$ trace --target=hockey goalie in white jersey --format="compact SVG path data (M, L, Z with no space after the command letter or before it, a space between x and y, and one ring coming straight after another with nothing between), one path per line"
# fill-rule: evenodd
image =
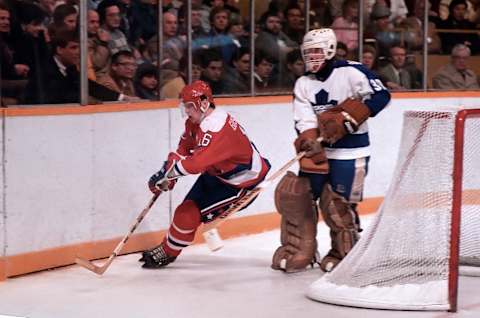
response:
M275 193L275 202L278 210L282 216L281 229L281 245L273 256L272 268L292 272L303 270L310 264L318 262L316 237L317 209L319 208L326 223L330 227L331 248L327 255L320 261L320 267L325 271L331 271L352 248L359 238L360 224L355 205L362 200L364 179L367 173L370 153L367 119L379 113L390 102L390 94L376 75L358 62L348 61L338 61L334 59L337 42L333 29L316 29L308 32L304 37L301 49L307 72L296 81L293 102L295 128L298 134L295 144L297 152L306 151L306 155L300 162L299 176L289 172L279 183Z

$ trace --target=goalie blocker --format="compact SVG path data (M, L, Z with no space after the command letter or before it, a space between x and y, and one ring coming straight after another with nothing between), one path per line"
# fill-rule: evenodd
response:
M338 105L327 110L317 115L319 127L318 126L319 132L323 139L326 143L333 144L342 138L348 133L353 133L357 131L360 125L368 119L371 113L369 107L357 99L347 99Z

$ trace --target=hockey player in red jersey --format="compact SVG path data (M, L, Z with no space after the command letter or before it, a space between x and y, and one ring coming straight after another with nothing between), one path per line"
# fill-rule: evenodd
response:
M196 81L184 87L180 96L182 109L188 117L185 123L185 131L181 137L177 150L170 153L161 170L152 176L148 182L148 186L153 193L172 190L178 178L191 174L201 174L198 178L180 205L176 208L173 219L167 234L158 246L142 253L143 268L160 268L174 261L184 248L192 244L197 229L201 223L211 222L230 206L239 200L264 179L270 168L269 162L261 156L240 125L233 117L224 111L215 107L210 87L204 81ZM166 175L168 181L161 182Z

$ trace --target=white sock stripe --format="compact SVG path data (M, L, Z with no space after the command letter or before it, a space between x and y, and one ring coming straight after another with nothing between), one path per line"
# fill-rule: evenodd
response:
M195 231L193 230L195 229L189 230L183 230L178 227L173 223L171 224L174 229L178 232L184 234L189 234Z

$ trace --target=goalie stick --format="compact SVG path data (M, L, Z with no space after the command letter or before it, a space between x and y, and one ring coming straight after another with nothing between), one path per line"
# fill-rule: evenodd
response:
M225 211L214 220L211 222L204 225L202 234L209 248L212 252L221 249L223 246L221 238L218 232L217 227L223 223L232 215L239 211L256 198L264 188L268 187L272 182L287 171L292 165L303 157L306 152L302 151L289 161L271 176L262 182L242 198Z
M76 256L75 263L99 275L102 275L106 271L113 261L115 257L119 254L129 239L132 234L137 228L156 201L162 192L153 195L147 205L137 217L135 221L131 226L129 231L123 238L116 247L108 259L104 264L99 266L94 264L90 261ZM173 164L164 175L167 176L174 166ZM166 176L164 180L168 180Z

